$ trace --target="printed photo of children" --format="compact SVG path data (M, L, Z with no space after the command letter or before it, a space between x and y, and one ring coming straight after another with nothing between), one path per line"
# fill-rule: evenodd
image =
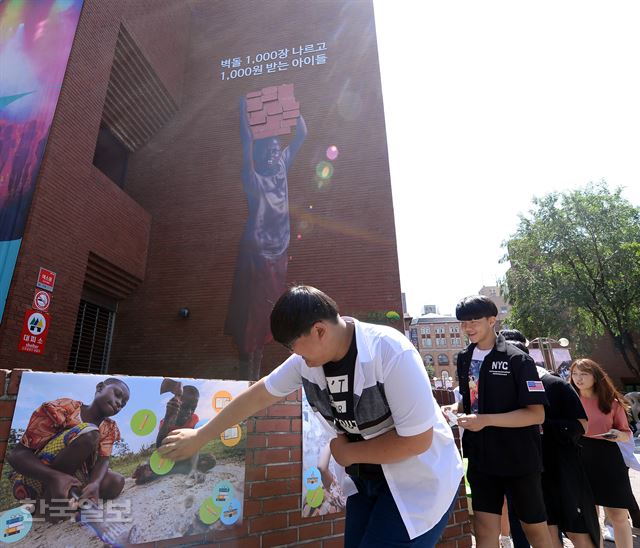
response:
M132 545L232 528L242 523L242 503L244 496L246 427L238 425L206 445L197 455L185 461L173 462L157 453L156 448L171 431L178 428L199 428L247 386L248 382L154 377L112 377L101 375L25 372L22 377L9 437L7 459L0 478L0 537L6 533L13 544L39 548L75 546L93 547Z
M122 475L109 469L109 461L114 443L121 440L117 423L109 417L117 415L128 403L130 396L129 388L123 380L111 377L97 383L93 400L88 405L78 400L64 397L43 403L32 414L27 427L18 443L7 455L7 461L13 468L13 496L19 501L44 499L49 501L68 499L71 506L79 500L88 500L96 504L99 499L114 499L122 492L125 479Z

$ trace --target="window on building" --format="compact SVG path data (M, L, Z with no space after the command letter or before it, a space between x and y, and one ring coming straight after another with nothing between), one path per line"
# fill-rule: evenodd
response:
M103 306L92 303L81 299L77 317L69 360L68 370L75 373L84 373L105 374L108 369L108 364L115 318L115 311Z
M425 362L429 365L433 365L434 361L433 356L430 354L426 354L424 357Z
M426 348L427 347L432 347L432 339L430 338L428 338L424 340Z
M106 126L101 125L99 131L94 153L93 164L105 175L121 188L123 187L126 175L129 155L129 151L112 133Z
M449 357L447 356L448 355L443 353L438 355L438 364L441 365L449 365Z
M430 327L425 327L427 328L423 328L425 329L425 333L427 334L431 334L431 330Z

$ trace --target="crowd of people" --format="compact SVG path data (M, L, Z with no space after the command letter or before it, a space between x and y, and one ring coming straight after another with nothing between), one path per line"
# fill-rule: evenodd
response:
M524 335L516 330L494 331L497 309L491 299L475 295L460 302L455 313L471 343L459 356L458 365L460 401L443 409L447 413L457 413L456 421L464 430L462 437L463 454L468 460L467 480L470 485L474 528L478 546L514 546L518 548L541 545L560 547L562 532L578 547L600 546L602 540L596 506L603 508L617 546L632 547L631 515L637 524L638 506L631 489L628 466L638 463L628 445L633 443L628 417L629 405L599 364L589 359L578 359L571 364L569 382L536 365L529 356Z
M303 387L310 406L336 434L327 448L340 468L340 489L346 498L345 547L405 546L432 547L438 542L454 508L463 474L463 462L450 425L456 423L461 428L462 454L468 462L466 474L471 493L474 532L478 548L508 546L560 547L563 532L577 548L601 546L602 540L596 506L602 506L618 547L632 548L630 516L638 526L640 514L629 480L629 466L638 466L627 416L628 404L598 363L586 358L572 362L569 382L535 365L526 348L524 335L514 330L495 331L497 311L495 304L484 296L466 297L457 306L456 315L470 343L458 356L459 402L440 408L432 393L430 381L419 353L406 336L391 327L365 323L339 314L337 304L325 293L308 285L289 288L277 301L270 315L272 335L292 353L279 367L241 393L204 426L194 429L199 394L193 386L180 387L180 399L171 399L157 439L162 454L197 475L196 456L200 448L234 425ZM13 491L18 499L41 497L44 484L53 495L78 499L112 498L121 492L124 479L108 469L108 454L118 434L111 417L127 404L130 390L122 380L111 378L98 384L92 404L58 399L34 413L24 437L7 458L17 472ZM154 475L140 468L135 479L140 483L154 480Z
M323 292L307 285L288 288L270 313L273 338L291 351L289 359L234 400L200 430L177 430L166 436L161 452L174 461L188 457L221 432L302 387L311 406L337 433L330 445L331 454L345 472L341 485L346 496L345 547L384 546L434 546L438 541L453 509L463 467L449 423L456 422L462 431L462 453L468 461L467 480L471 488L474 532L478 548L496 547L507 542L519 546L560 547L562 532L578 547L600 546L601 536L596 505L603 506L619 547L631 548L632 531L627 517L638 509L630 487L628 469L617 445L630 441L631 432L626 419L627 404L598 364L588 359L572 363L570 383L537 366L528 354L524 336L515 330L495 332L497 308L490 298L471 296L460 302L455 312L470 343L457 359L460 402L438 409L424 365L415 347L397 330L340 316L337 304ZM500 535L503 507L508 508L511 524L510 536Z

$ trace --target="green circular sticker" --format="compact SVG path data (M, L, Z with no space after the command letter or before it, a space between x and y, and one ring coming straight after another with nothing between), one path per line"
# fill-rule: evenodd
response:
M145 436L153 432L157 423L157 419L155 413L148 409L141 409L134 414L130 422L131 429L134 434L141 436Z
M315 508L319 507L322 503L324 499L324 490L322 486L315 489L307 491L306 500L310 507Z
M208 498L204 500L199 509L199 517L202 522L207 525L210 525L214 523L220 518L221 512L221 508L216 505L212 497L208 497Z
M175 462L163 456L156 450L152 454L150 458L150 466L154 473L160 475L164 475L170 472L174 466Z

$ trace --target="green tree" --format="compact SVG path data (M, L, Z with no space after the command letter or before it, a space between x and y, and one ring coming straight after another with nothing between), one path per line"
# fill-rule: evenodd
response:
M576 342L579 352L588 352L593 336L605 334L609 335L631 371L640 376L640 353L634 337L640 332L640 210L622 197L620 188L611 191L603 181L584 188L563 193L555 192L533 200L534 207L527 216L521 216L517 231L504 244L507 250L504 260L511 264L502 282L503 289L513 308L507 322L531 336L568 337Z
M425 364L425 367L429 377L429 379L434 379L435 377L435 369L433 365L429 364Z

